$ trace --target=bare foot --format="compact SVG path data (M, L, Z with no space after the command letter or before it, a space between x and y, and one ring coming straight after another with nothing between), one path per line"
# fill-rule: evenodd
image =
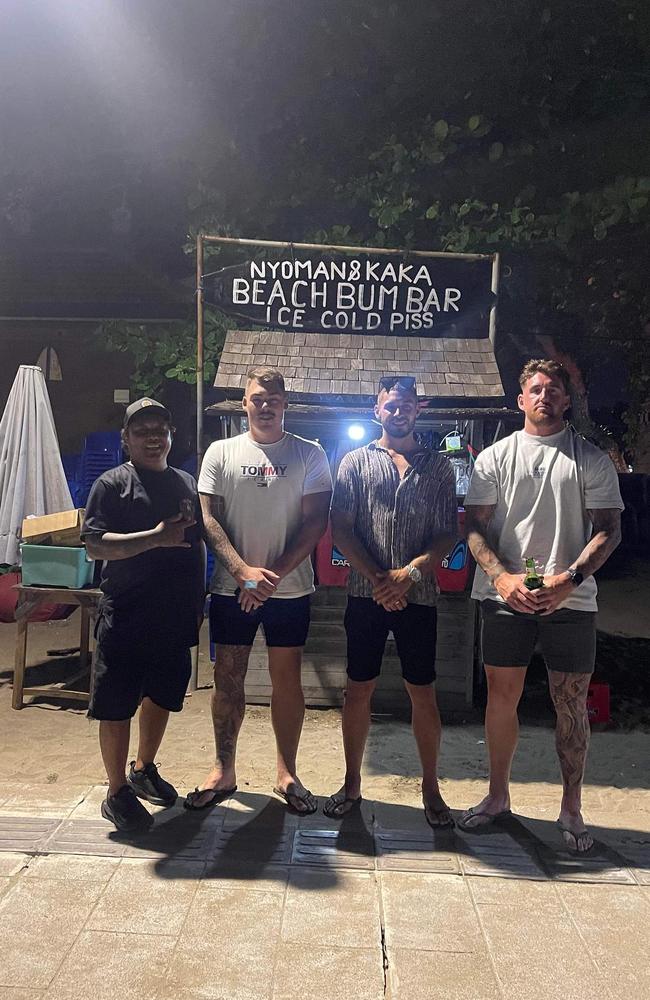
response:
M200 809L212 802L214 796L214 792L222 792L234 789L237 783L236 776L234 771L226 773L220 768L214 768L197 789L198 792L205 792L205 796L199 796L195 793L190 793L193 798L192 804L194 808Z
M423 803L425 815L428 824L434 829L450 827L454 826L454 820L449 808L442 798L440 794L436 794L427 796L423 795Z
M594 840L586 828L581 812L573 813L565 810L561 810L557 823L562 835L565 846L571 851L575 853L583 853L588 851L594 846Z
M340 790L329 797L324 804L323 811L327 817L335 819L340 819L348 813L360 803L362 799L360 792L360 786L356 786L354 790L355 794L344 786Z
M310 814L316 811L318 807L317 799L302 783L297 777L288 776L283 779L278 778L277 783L273 790L285 800L288 806L298 813L303 814Z
M479 803L464 812L460 818L458 825L463 829L469 830L492 824L499 817L510 812L510 797L498 798L489 794Z

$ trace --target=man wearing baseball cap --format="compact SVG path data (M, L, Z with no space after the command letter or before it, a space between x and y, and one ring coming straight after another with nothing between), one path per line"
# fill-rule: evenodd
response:
M89 716L99 720L100 746L108 777L108 795L101 808L102 815L122 831L144 831L154 820L139 798L157 805L172 805L178 795L172 785L161 777L154 762L171 712L181 710L190 674L190 648L197 644L205 592L205 550L196 482L189 474L166 464L174 433L170 411L158 401L145 397L130 404L126 410L121 440L130 460L102 474L93 486L87 504L82 535L90 557L103 560L100 606L96 629L96 647ZM130 722L140 704L138 749L127 776Z

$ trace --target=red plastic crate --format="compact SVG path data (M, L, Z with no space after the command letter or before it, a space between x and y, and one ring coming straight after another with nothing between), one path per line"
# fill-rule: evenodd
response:
M591 723L606 723L610 721L610 688L608 684L595 682L589 685L587 700L587 708L589 719Z

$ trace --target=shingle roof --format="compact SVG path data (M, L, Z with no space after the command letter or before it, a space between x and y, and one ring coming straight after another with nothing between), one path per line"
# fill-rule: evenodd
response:
M227 334L214 384L234 395L245 387L246 373L251 367L266 365L280 369L284 373L287 390L297 397L330 394L341 396L373 396L381 375L410 374L417 377L419 395L443 398L460 397L471 399L503 397L504 392L491 341L487 339L432 338L289 332L232 330Z

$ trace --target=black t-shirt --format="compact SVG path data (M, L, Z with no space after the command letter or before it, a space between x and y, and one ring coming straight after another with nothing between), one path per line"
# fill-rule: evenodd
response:
M102 474L93 486L87 503L82 534L82 540L102 537L105 532L125 534L153 529L159 522L180 513L182 499L190 499L197 523L186 531L186 541L191 543L191 548L169 547L155 548L130 558L103 562L100 587L104 595L101 604L101 613L108 625L125 636L141 637L143 628L152 641L177 642L183 645L195 645L198 639L197 624L201 590L204 586L201 513L196 482L188 473L171 467L159 472L140 469L127 462Z

